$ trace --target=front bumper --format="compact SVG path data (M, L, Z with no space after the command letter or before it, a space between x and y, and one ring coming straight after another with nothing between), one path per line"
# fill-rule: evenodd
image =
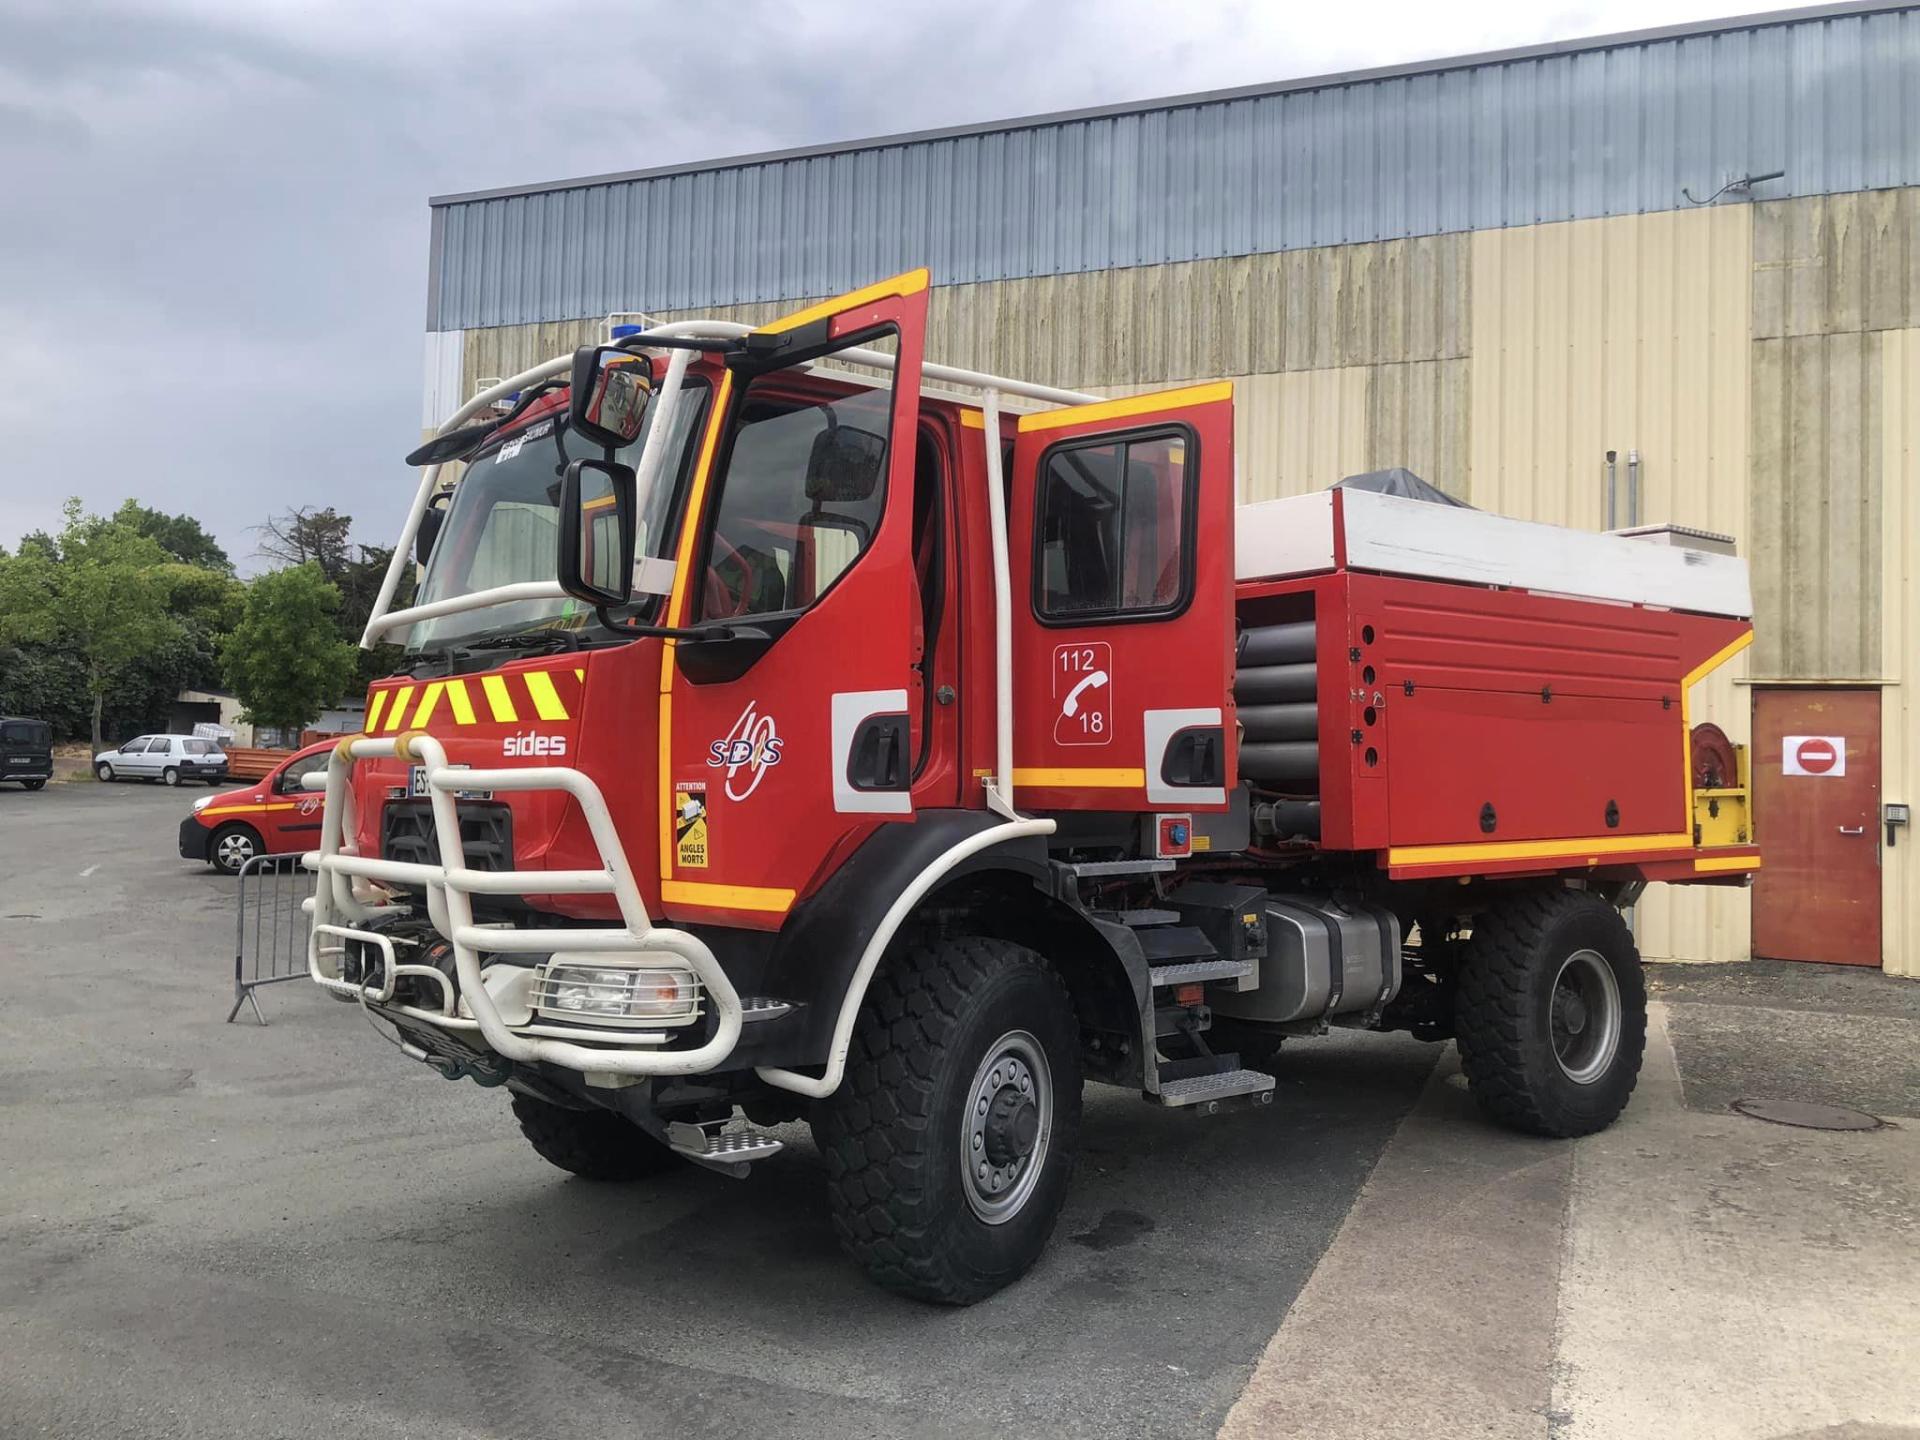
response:
M693 934L652 924L600 791L590 778L573 768L454 769L435 738L413 732L394 738L361 737L341 742L329 761L319 851L306 859L318 873L309 946L309 974L323 988L446 1031L465 1031L473 1041L518 1064L552 1064L590 1076L633 1077L711 1073L722 1068L740 1037L744 1006L708 944ZM552 1023L530 1004L531 967L482 963L482 956L551 957L558 948L571 960L645 969L672 967L691 972L706 1005L701 1044L676 1046L678 1031L590 1029ZM455 793L474 789L494 792L556 790L569 794L585 818L604 863L592 870L480 870L467 864ZM358 833L349 776L356 761L390 756L421 765L431 803L436 863L358 856L345 847L345 837ZM625 922L618 929L520 930L475 923L473 896L612 894ZM399 908L376 885L423 890L432 927L453 948L453 977L401 955L377 922ZM395 982L409 976L431 987L440 1003L432 1009L395 1003ZM350 958L370 948L379 955L375 979L364 983L348 974Z
M207 827L201 824L197 816L190 814L181 821L178 836L180 857L187 860L204 861L208 858L207 844L210 833Z

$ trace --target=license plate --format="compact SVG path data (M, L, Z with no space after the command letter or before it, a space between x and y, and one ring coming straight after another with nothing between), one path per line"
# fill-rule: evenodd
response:
M408 793L413 798L427 798L430 792L425 775L425 766L410 766ZM491 800L494 796L492 790L457 790L454 797L458 800ZM466 769L472 767L459 764L449 764L448 769Z

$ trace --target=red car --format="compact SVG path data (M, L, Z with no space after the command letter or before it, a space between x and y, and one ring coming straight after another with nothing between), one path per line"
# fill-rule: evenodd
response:
M323 808L323 795L304 789L305 776L323 772L335 741L327 740L297 751L248 788L221 793L196 801L191 814L180 823L179 850L183 859L204 861L225 874L236 875L247 862L262 854L296 854L317 847Z

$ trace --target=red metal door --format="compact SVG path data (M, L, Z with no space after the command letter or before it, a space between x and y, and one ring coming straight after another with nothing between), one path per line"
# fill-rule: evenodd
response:
M1753 888L1753 951L1757 957L1878 967L1881 962L1880 767L1880 694L1873 689L1756 688L1754 699L1754 745L1751 763L1755 824L1765 861Z
M762 328L761 360L730 371L696 471L670 608L672 623L752 631L723 643L669 642L662 670L661 894L667 914L771 929L829 868L884 822L912 819L910 784L920 718L921 615L911 552L916 443L927 277L923 269L830 301ZM850 347L891 344L898 355L894 374L798 371Z
M1232 555L1233 515L1232 386L1225 382L1024 416L1014 450L1009 523L1013 624L1015 801L1032 810L1201 810L1222 808L1236 779L1236 722L1231 694L1234 641Z

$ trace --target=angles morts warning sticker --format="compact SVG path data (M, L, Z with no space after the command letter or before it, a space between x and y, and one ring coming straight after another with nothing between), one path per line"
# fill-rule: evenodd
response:
M705 781L680 781L675 783L674 800L675 864L681 868L706 868L708 864L709 820L707 805L707 787Z
M1846 741L1844 736L1786 735L1782 741L1782 774L1789 776L1840 777L1846 775Z

